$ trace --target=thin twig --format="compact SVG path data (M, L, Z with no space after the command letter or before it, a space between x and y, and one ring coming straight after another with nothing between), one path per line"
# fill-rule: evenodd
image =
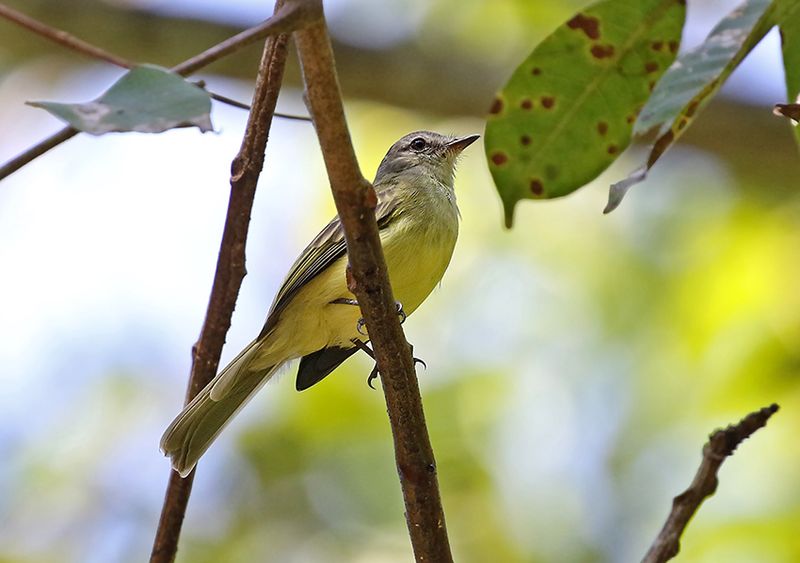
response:
M329 37L323 17L316 24L295 33L306 89L307 103L317 131L338 213L342 223L348 248L348 286L356 296L366 323L381 376L394 442L396 461L405 503L407 523L416 560L436 563L452 561L438 485L435 461L427 430L411 351L400 325L384 259L375 218L376 195L372 186L361 174L353 149L346 122Z
M687 525L705 499L714 494L718 485L718 472L725 459L733 454L738 446L760 428L766 425L767 421L779 408L776 403L748 415L737 424L715 431L704 446L702 461L694 479L688 489L673 499L672 509L665 524L643 559L643 563L663 563L677 555L680 548L680 539Z
M204 67L253 43L274 34L291 31L297 26L301 25L304 17L303 6L295 2L286 2L286 7L261 24L233 36L189 59L172 67L171 71L184 76L190 75ZM63 46L88 56L109 62L124 68L131 68L134 63L81 40L64 31L54 28L0 4L0 17L3 17ZM65 127L0 166L0 181L17 171L30 162L81 132L73 127ZM212 98L244 109L245 105L225 97L209 92ZM310 121L310 118L275 112L276 116L290 119Z
M132 68L138 64L126 59L81 39L63 30L53 27L0 3L0 18L4 18L64 47L86 56L111 63L122 68ZM245 110L250 110L250 105L238 101L223 95L210 91L202 85L203 89L207 91L211 98L225 104ZM276 112L273 116L294 120L310 121L310 117ZM258 27L259 33L263 33L262 25ZM249 43L251 35L247 34L247 40ZM247 42L238 46L246 46Z
M216 373L221 353L245 270L245 247L252 206L258 178L263 166L265 148L281 84L287 53L288 34L269 38L265 44L255 89L253 105L240 151L232 163L231 194L215 274L206 316L199 339L193 349L193 361L186 399L186 404L204 387L208 384ZM181 528L192 486L194 471L184 480L175 471L171 471L156 535L150 559L151 563L168 563L174 560Z
M65 31L54 28L9 7L0 3L0 16L58 44L92 58L103 60L115 65L126 68L131 68L134 63L82 40Z
M773 113L776 115L786 117L796 122L800 120L800 103L789 103L785 104L779 103L774 105Z
M233 36L189 59L175 66L171 70L183 76L187 76L232 53L239 50L243 47L277 33L287 33L302 25L306 17L304 12L305 8L304 3L298 0L290 0L283 3L282 7L275 12L273 16L262 23Z
M211 98L218 101L237 108L245 110L250 110L251 106L223 95L211 92L207 90ZM274 117L279 117L284 119L302 121L311 122L311 117L285 113L275 111Z

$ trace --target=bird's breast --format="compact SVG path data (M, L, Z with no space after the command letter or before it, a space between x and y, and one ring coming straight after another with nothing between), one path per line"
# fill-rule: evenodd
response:
M451 260L458 233L458 215L454 205L438 208L431 213L402 216L382 232L382 243L390 279L395 299L402 304L406 313L410 314L423 302L441 280Z

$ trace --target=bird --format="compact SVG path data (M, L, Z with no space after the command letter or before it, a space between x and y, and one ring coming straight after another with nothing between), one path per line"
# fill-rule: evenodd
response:
M185 478L226 425L271 377L287 362L300 358L295 388L300 392L319 382L368 342L368 332L364 333L358 303L346 284L347 250L341 223L337 216L328 223L302 252L289 271L272 304L262 331L185 406L164 432L160 445L175 471ZM378 167L373 184L377 198L375 213L391 286L403 319L415 311L441 281L453 254L458 234L460 217L454 187L456 164L463 150L478 139L480 135L450 136L428 131L417 131L405 135L392 145Z

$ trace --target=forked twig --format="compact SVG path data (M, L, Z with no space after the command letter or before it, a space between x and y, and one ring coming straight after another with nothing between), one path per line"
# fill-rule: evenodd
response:
M769 419L779 408L776 403L748 415L738 423L713 432L703 448L702 462L689 488L673 499L672 509L663 527L643 559L643 563L663 563L677 555L680 548L680 539L689 522L705 499L715 493L718 483L718 472L725 459L732 455L741 442L748 438L756 431L765 425Z
M283 30L292 31L292 26L298 25L300 12L297 7L276 14L261 24L237 34L191 58L173 67L172 71L183 76L187 76L220 59L237 51L246 46ZM87 56L108 62L124 68L131 68L135 63L111 53L78 38L64 31L47 25L0 3L0 16L63 46ZM0 166L0 181L47 152L81 132L73 127L65 127ZM223 96L209 92L213 99L245 109L250 107ZM289 119L309 121L306 117L275 112L274 115Z
M232 165L231 194L218 257L217 265L206 316L199 339L193 349L193 360L186 400L187 404L215 375L245 270L245 247L252 206L258 178L263 166L266 144L282 80L287 52L288 35L283 34L268 39L265 45L256 82L253 104L241 148ZM193 481L194 471L186 478L181 478L177 472L171 471L161 515L150 559L151 563L169 563L174 560L183 521Z

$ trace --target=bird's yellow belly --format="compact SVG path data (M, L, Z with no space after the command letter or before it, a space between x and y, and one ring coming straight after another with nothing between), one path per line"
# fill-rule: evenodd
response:
M455 243L455 236L441 236L427 240L421 237L423 242L416 245L410 245L404 241L394 245L391 238L384 241L384 251L390 279L395 299L402 304L406 314L410 314L420 306L441 280L450 261Z
M314 278L302 289L283 313L276 329L269 337L269 348L276 356L299 357L329 346L349 347L353 338L366 339L356 330L361 313L358 306L334 302L343 299L356 299L346 286L345 269L348 261L345 255ZM401 303L406 314L410 314L419 307L440 281L451 259L457 236L457 223L453 229L426 227L415 233L409 233L408 229L421 227L401 224L381 232L383 248L395 300Z

